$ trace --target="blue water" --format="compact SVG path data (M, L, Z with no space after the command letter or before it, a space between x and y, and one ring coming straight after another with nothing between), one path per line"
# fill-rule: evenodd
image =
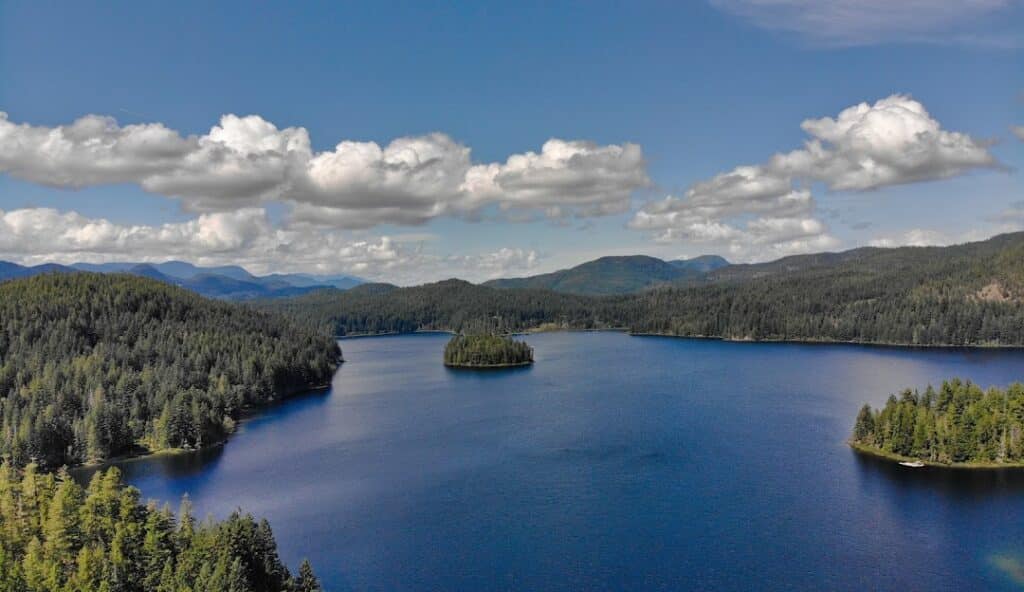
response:
M843 443L862 403L881 404L892 391L961 375L984 385L1005 385L1024 376L1024 352L914 350L849 346L731 343L599 333L554 333L529 336L538 360L533 367L503 371L456 371L441 366L444 335L416 335L343 340L346 363L337 373L331 392L296 398L247 421L225 447L192 455L120 463L126 477L148 497L175 503L188 492L199 512L222 516L239 507L270 519L284 558L293 567L308 556L328 590L1012 590L1020 587L995 565L998 557L1024 558L1024 473L907 469L855 454Z

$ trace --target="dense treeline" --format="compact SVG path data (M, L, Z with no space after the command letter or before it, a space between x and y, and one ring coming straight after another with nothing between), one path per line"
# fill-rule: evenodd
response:
M974 384L956 379L944 382L938 392L930 386L923 392L905 390L898 396L890 396L882 410L873 410L866 404L857 416L851 441L854 445L868 450L940 463L964 463L989 464L1024 463L1024 385L1017 383L1004 390L993 388L986 391Z
M923 345L1024 345L1024 233L997 236L987 241L949 247L864 248L842 253L791 257L767 264L730 266L712 271L702 281L630 295L607 297L588 297L540 290L496 289L455 280L409 288L363 286L346 292L326 291L291 299L263 302L258 305L287 313L306 323L337 334L411 331L421 329L439 329L460 332L473 324L487 323L509 332L546 326L579 329L625 327L635 332L734 339L839 341Z
M178 518L167 508L141 504L138 489L122 486L117 469L96 473L85 490L67 475L40 474L32 464L19 471L5 463L0 466L0 590L7 592L318 592L321 588L308 562L302 564L298 577L293 577L279 559L273 534L267 522L236 513L223 521L195 521L186 499Z
M140 446L151 449L201 446L221 440L233 427L233 421L244 407L267 402L297 390L327 383L341 356L336 342L323 334L296 326L283 318L224 303L212 301L154 280L130 276L83 273L46 275L0 283L0 454L20 466L33 461L48 467L105 459Z
M264 309L283 312L310 325L341 336L350 334L408 332L419 330L442 330L460 333L492 330L500 333L517 331L549 324L570 328L600 328L614 323L615 319L602 317L603 300L541 290L507 290L475 285L455 279L409 288L402 288L381 284L362 285L346 291L324 290L296 298L260 301L255 305ZM618 313L618 308L608 308L610 314Z
M533 362L533 350L527 343L505 336L493 334L475 334L471 335L455 335L447 344L444 351L444 364L450 366L470 366L474 367L524 365Z

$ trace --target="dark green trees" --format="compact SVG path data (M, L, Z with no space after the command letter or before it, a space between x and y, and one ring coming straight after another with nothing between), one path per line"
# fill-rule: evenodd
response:
M533 362L533 349L524 342L515 340L509 337L491 334L479 334L477 335L456 335L446 345L444 353L444 362L446 366L465 367L493 367L523 365Z
M140 504L138 489L122 486L117 469L96 473L85 490L66 475L40 474L32 464L19 471L5 463L0 466L0 590L7 592L308 592L321 590L308 562L303 562L299 578L293 578L278 557L275 540L268 524L237 512L222 522L194 522L186 499L178 519L168 508Z
M19 466L33 461L48 467L105 459L142 445L146 448L199 447L221 440L232 429L239 410L328 382L341 356L335 340L282 319L240 306L205 299L178 288L137 276L82 274L45 275L0 284L0 454Z
M944 383L937 392L931 386L922 393L905 389L899 396L891 396L881 410L874 411L866 404L857 416L851 441L857 447L871 451L939 463L992 464L1024 464L1024 385L1017 383L1004 390L993 388L986 391L974 384L955 379Z
M748 340L799 340L918 345L1024 345L1024 233L997 236L987 241L947 247L882 249L868 248L839 253L799 256L759 265L731 265L676 286L619 296L591 297L534 289L498 289L452 280L408 288L389 286L361 286L344 292L322 291L295 298L262 302L258 306L285 312L294 318L337 335L357 333L404 332L425 329L471 332L486 326L498 332L516 332L538 327L585 329L618 327L641 333Z

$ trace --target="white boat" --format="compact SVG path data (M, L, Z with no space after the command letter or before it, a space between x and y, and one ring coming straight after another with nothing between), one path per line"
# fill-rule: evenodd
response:
M898 463L902 466L913 468L920 468L925 466L924 462L916 461L903 461Z

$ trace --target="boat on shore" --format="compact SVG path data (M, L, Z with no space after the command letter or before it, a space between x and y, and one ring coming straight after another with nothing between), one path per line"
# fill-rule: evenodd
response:
M900 461L899 465L912 468L920 468L925 466L924 462L916 461Z

